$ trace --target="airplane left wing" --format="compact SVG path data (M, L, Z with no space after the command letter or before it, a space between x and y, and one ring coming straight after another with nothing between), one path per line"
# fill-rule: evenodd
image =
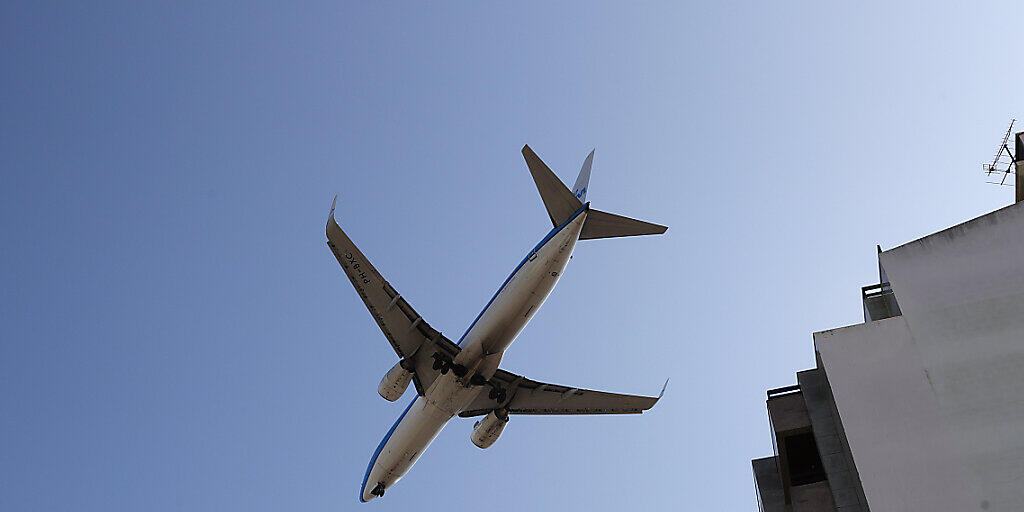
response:
M381 275L340 227L334 217L336 197L327 223L326 232L329 246L367 308L400 359L411 362L414 385L421 396L440 373L433 368L433 353L442 352L452 359L459 353L460 348L427 323L411 306Z
M484 415L496 409L503 408L511 414L549 415L604 414L638 414L653 407L664 393L664 386L658 397L618 394L545 383L536 381L498 369L491 380L507 390L506 396L503 402L490 398L488 393L480 393L458 416L465 417Z

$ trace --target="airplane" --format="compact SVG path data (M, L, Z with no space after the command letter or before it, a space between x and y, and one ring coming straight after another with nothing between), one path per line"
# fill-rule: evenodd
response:
M447 423L457 415L461 417L485 416L474 425L470 440L481 449L489 448L499 437L512 415L638 414L653 407L664 393L665 386L657 397L616 394L535 381L498 368L504 352L530 320L557 283L579 240L632 236L665 233L667 227L592 209L586 199L594 151L587 156L572 190L568 189L527 144L521 150L554 227L520 262L457 342L452 342L426 322L368 260L337 223L334 215L338 197L334 198L326 229L326 242L400 360L383 377L377 389L382 398L392 402L400 399L412 381L417 395L386 434L371 457L359 493L360 503L384 496L385 491L405 475Z

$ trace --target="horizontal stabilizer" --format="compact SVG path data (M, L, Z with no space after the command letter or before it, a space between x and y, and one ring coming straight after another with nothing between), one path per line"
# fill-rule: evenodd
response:
M522 149L523 155L554 226L559 226L570 218L582 207L582 203L534 152L529 146L525 145Z
M667 227L593 209L589 209L579 240L659 234L665 233Z

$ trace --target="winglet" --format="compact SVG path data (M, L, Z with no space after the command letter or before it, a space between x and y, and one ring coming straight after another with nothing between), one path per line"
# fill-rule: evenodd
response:
M656 398L654 398L650 405L642 409L642 411L647 411L653 408L661 399L663 397L670 379L666 379L666 380L660 392Z
M332 237L332 231L340 231L340 227L334 217L337 199L337 194L334 198L326 225L326 232L328 240L328 245L334 248L331 241Z

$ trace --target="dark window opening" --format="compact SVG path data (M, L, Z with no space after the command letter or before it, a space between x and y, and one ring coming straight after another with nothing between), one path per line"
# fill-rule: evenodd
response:
M787 437L784 442L789 476L791 486L798 486L826 480L826 474L822 465L817 447L812 433L808 432Z

